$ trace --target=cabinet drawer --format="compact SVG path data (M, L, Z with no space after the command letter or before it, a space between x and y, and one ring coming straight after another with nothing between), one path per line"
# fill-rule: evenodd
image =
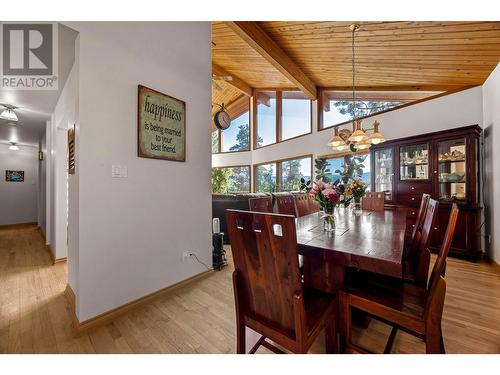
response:
M398 200L400 204L406 205L412 207L419 207L421 202L422 196L422 194L408 194L404 193L402 194L398 194ZM418 210L409 210L409 213L415 211L415 218L418 213Z
M424 183L426 184L418 183L399 183L398 186L398 193L403 194L420 194L426 193L431 194L432 192L432 185L430 184Z

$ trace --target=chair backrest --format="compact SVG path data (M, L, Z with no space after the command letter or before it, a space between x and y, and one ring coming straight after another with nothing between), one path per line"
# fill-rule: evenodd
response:
M294 197L289 193L275 193L274 195L278 212L278 213L287 215L291 215L297 218L297 214L296 210Z
M374 211L384 211L384 200L385 200L383 192L366 192L364 197L362 198L361 203L361 207L363 210Z
M238 294L243 295L243 313L264 324L278 329L292 335L295 331L294 295L302 292L298 261L298 248L296 236L295 218L290 215L269 214L232 210L227 210L226 214L229 232L231 237L231 248L234 264L238 277Z
M318 202L312 197L308 194L308 199L309 213L315 213L320 211L320 206Z
M417 216L416 220L415 225L412 232L411 238L410 255L413 255L417 249L421 234L422 228L424 222L425 216L428 206L430 195L425 193L422 196L420 207Z
M272 213L273 211L273 205L272 198L271 196L267 196L265 197L257 197L249 198L249 205L250 211L259 212Z
M427 283L430 261L430 253L428 248L432 234L434 223L437 216L439 203L433 199L429 199L427 209L424 218L420 233L420 239L416 251L412 256L412 261L415 268L415 281L416 285L424 287Z
M454 233L459 212L457 204L453 204L444 238L438 255L433 267L429 281L428 286L429 292L433 287L437 280L440 276L444 276L445 269L447 256L450 248Z
M311 213L310 210L309 198L307 193L294 193L293 196L294 196L297 214L297 217L300 217L305 216Z
M427 299L424 314L424 319L427 321L431 320L436 324L440 324L441 322L443 308L446 291L446 283L444 279L444 273L446 264L446 260L451 244L458 216L458 208L456 204L453 204L450 215L445 235L436 261L431 274L427 288Z

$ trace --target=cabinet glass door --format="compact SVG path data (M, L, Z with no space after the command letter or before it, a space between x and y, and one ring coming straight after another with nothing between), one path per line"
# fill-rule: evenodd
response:
M458 139L438 142L438 159L439 199L445 202L466 202L466 137Z
M387 148L374 151L374 184L375 192L384 192L386 202L387 201L393 201L393 151L391 148Z
M420 144L418 145L409 145L400 147L400 181L408 181L429 180L429 148L428 144Z

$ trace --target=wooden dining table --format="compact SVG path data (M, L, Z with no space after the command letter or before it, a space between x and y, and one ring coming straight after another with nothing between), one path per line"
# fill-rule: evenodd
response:
M395 210L387 210L379 212L371 211L362 211L356 215L350 210L341 208L335 211L336 228L334 232L324 232L323 227L322 213L314 213L296 219L297 237L299 252L304 257L304 282L306 286L332 293L336 293L343 284L347 267L357 269L402 279L403 267L403 249L406 226L406 213Z

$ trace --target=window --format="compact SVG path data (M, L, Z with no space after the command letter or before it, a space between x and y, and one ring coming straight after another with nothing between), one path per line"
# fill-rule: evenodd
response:
M361 158L361 163L364 167L363 168L363 172L361 176L362 181L367 185L367 191L370 191L371 181L371 167L370 152L365 154L359 154L354 156ZM343 171L344 168L345 156L340 156L342 157L327 158L328 164L328 168L330 171L329 177L331 180L333 182L341 177L338 173L334 172L338 170Z
M302 156L291 159L286 159L255 165L255 192L297 191L300 190L301 178L304 178L306 181L311 179L312 175L312 156Z
M256 133L255 148L262 147L306 134L311 133L311 102L306 95L299 91L288 91L284 92L278 91L263 91L257 93L257 110L255 131Z
M357 117L368 117L377 113L398 107L402 105L434 96L441 92L427 92L405 91L396 92L380 91L363 91L356 93L356 99L357 105L356 113ZM322 114L320 124L320 129L328 128L340 124L348 122L354 118L354 108L352 98L352 92L346 91L323 91L321 99Z
M212 168L212 192L221 194L230 193L241 193L250 192L250 166L223 167L217 168Z
M303 178L307 181L312 178L311 168L312 169L311 163L312 157L308 157L304 158L282 161L281 164L281 191L296 191L300 190L301 178Z
M250 151L250 118L249 114L250 106L250 99L246 96L242 96L227 106L226 109L231 118L231 124L229 128L223 131L216 128L212 133L212 153L229 152L246 151ZM215 124L211 126L215 129Z
M277 174L277 167L276 163L269 163L267 164L255 165L255 192L273 192L277 191L277 182L276 178Z
M256 147L260 147L275 143L276 143L276 108L277 104L275 92L259 92L257 95L257 124Z
M282 124L281 141L285 140L309 133L311 132L311 101L301 92L283 92L282 97Z

